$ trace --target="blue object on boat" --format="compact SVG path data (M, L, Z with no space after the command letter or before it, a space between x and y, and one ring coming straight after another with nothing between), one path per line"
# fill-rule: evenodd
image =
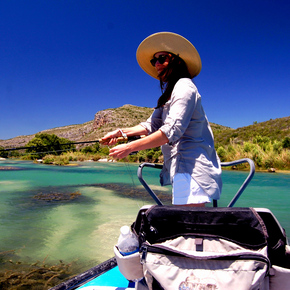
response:
M78 288L76 289L81 289L86 290L86 287L93 286L106 286L115 287L119 289L126 288L128 288L129 284L129 282L120 272L118 267L117 266L112 269L108 271Z

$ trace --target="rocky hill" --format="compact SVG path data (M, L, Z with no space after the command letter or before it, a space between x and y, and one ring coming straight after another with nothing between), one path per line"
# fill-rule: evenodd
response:
M259 123L255 123L252 125L247 126L235 129L226 129L219 132L216 132L215 137L215 143L221 145L228 145L231 139L235 143L242 143L246 141L252 140L252 138L256 136L267 137L272 140L276 140L281 141L286 137L290 137L290 116L287 117L279 118Z
M60 137L68 139L77 142L93 140L101 138L107 132L119 127L124 127L137 125L139 123L149 117L153 110L152 108L140 107L135 106L131 105L125 105L118 108L112 109L108 109L100 111L96 113L93 120L82 124L72 125L54 128L42 131L36 133L43 133L54 134ZM17 147L24 146L32 139L34 138L35 134L32 135L20 136L6 140L0 140L0 147L9 148L13 148Z
M149 117L153 110L152 108L143 107L139 107L131 105L125 105L119 108L102 110L96 113L93 120L82 124L59 127L42 131L37 133L45 133L52 134L77 142L94 140L102 137L106 133L119 127L127 127L136 125ZM247 140L256 135L267 136L271 137L275 136L275 139L281 140L285 137L290 135L290 117L286 117L256 124L236 129L232 129L218 124L211 123L211 125L215 138L216 143L222 144L226 144L229 140L234 138L239 141ZM0 140L0 147L9 148L24 146L36 135L34 135L20 136L6 140Z

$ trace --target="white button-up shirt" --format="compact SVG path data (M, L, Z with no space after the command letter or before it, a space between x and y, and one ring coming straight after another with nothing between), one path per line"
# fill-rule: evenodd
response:
M167 137L169 142L161 147L164 158L164 165L160 175L160 181L162 185L172 184L172 180L175 173L189 173L209 196L214 199L219 199L222 187L220 162L215 150L214 145L213 134L201 103L201 97L196 87L189 78L181 78L175 85L170 98L163 107L156 109L146 122L142 122L141 125L146 128L149 134L154 132L160 129Z

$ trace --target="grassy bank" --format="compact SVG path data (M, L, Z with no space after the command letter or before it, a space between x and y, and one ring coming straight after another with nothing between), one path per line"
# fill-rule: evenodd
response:
M279 170L290 170L290 150L288 147L288 143L284 143L276 140L273 141L266 137L262 137L258 136L251 141L240 143L235 143L232 139L228 145L221 146L217 146L217 152L222 162L235 160L243 158L249 158L253 160L258 170L268 170L272 168Z
M257 170L269 170L273 168L276 170L290 170L290 150L287 148L283 148L282 143L275 141L274 142L270 141L261 143L254 141L249 141L242 144L237 144L232 141L229 145L221 146L217 146L216 150L222 162L226 162L245 158L249 158L253 160ZM75 162L80 162L90 160L97 161L103 158L111 159L108 154L108 148L106 153L105 150L94 152L84 152L80 151L72 152L65 152L58 156L50 154L42 158L44 164L65 165ZM141 151L122 160L123 161L140 163L144 162L161 163L163 162L163 157L160 149L157 148L150 149ZM24 156L23 159L31 159L33 156ZM240 165L238 169L242 169L247 165Z
M244 158L251 158L255 163L257 170L290 170L290 137L287 136L282 139L276 139L265 136L257 135L245 140L234 136L226 140L218 138L215 142L215 147L219 157L222 162L227 162ZM71 141L63 138L59 138L55 135L43 134L39 134L27 144L26 152L16 151L9 152L0 149L0 156L5 157L12 157L30 160L35 160L42 159L44 164L65 165L75 162L88 160L97 161L102 158L109 158L109 146L103 146L98 142L88 146L77 149ZM140 163L144 162L159 163L163 163L163 156L160 147L140 151L128 156L125 160L129 162L135 162Z

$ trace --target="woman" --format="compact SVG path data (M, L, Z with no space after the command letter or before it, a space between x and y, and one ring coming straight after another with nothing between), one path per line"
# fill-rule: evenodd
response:
M129 143L116 146L110 150L110 156L120 159L125 157L132 152L162 146L162 151L164 158L164 165L160 175L161 185L173 184L173 194L172 203L176 205L204 206L213 199L219 199L222 185L221 178L221 167L214 147L213 134L201 104L201 97L191 79L199 74L201 67L201 62L198 52L188 40L177 34L166 32L160 32L147 37L139 46L137 50L137 60L142 69L151 76L160 80L162 94L153 113L147 121L130 128L118 129L105 135L102 139L105 144L112 145L116 144L116 138L123 136L147 135L143 138Z

